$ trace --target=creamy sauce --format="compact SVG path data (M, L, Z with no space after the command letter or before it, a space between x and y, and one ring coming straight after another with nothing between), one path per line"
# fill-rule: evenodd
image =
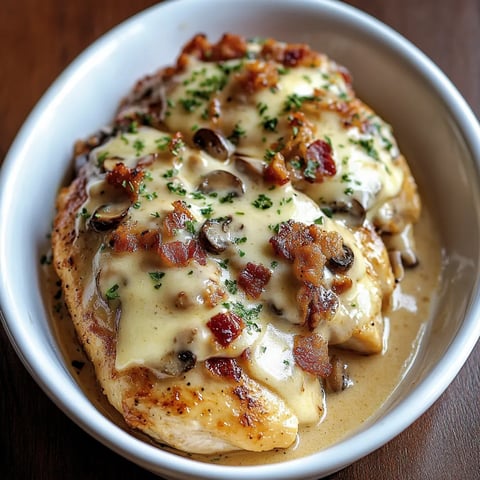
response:
M425 208L420 221L416 226L416 244L420 262L418 266L406 272L406 276L394 293L394 309L387 315L389 332L387 349L382 354L367 356L341 351L342 358L348 363L354 385L340 393L327 394L327 410L320 424L300 427L298 441L291 448L262 453L238 452L219 455L193 455L197 460L231 465L252 465L278 462L305 456L330 446L365 425L378 411L401 381L403 376L415 359L415 354L421 343L424 330L430 318L430 308L437 292L441 271L441 261L439 237L431 218ZM57 281L50 267L46 267L49 289L47 299L51 304L52 325L70 371L92 403L105 415L121 427L132 433L125 425L121 416L107 401L98 385L93 369L76 338L72 323L59 297ZM144 435L132 432L146 442L153 443Z

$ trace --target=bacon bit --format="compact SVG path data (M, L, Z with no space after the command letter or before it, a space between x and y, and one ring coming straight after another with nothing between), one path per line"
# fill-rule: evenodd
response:
M247 49L247 44L244 38L238 35L226 33L222 37L218 43L212 46L212 54L210 58L213 61L224 61L233 59L242 58L246 55Z
M315 333L313 333L307 336L297 335L294 338L294 342L293 355L296 362L300 368L307 372L320 377L325 378L331 374L332 366L329 360L328 351L328 343L323 337Z
M336 165L332 156L333 152L330 144L324 141L319 139L310 144L307 148L306 157L306 165L303 173L306 180L311 183L321 183L326 176L334 176L336 173Z
M311 331L316 328L321 321L328 321L332 319L336 312L338 307L338 299L336 295L332 290L328 290L321 285L317 286L308 283L304 283L297 293L297 302L300 312L300 319L302 319L302 325L308 325Z
M244 327L244 323L241 317L232 312L227 312L225 313L219 313L212 317L207 323L215 338L215 339L221 346L226 347L242 333Z
M136 234L128 225L124 224L120 224L112 233L109 242L110 246L118 253L123 252L133 252L137 250L138 246L138 239Z
M249 94L252 94L259 91L259 90L276 87L278 83L279 75L277 67L273 62L263 62L257 60L246 64L241 74L237 76L237 80L243 90Z
M200 265L206 265L206 254L197 240L191 240L185 243L180 241L176 241L162 244L159 249L159 254L166 267L185 267L193 260L197 261Z
M206 288L204 290L202 297L205 303L208 307L212 308L219 304L222 301L226 299L227 295L225 291L216 283L212 281L208 281Z
M138 191L144 176L143 170L136 168L131 169L125 166L123 163L119 162L115 166L113 170L107 172L106 178L108 183L116 187L122 188L127 194L129 198L132 202L136 201L138 197Z
M290 136L284 145L272 145L273 149L280 152L283 155L284 163L290 175L299 180L303 179L311 183L321 183L325 177L335 175L336 171L336 166L333 156L333 151L330 144L320 139L315 139L315 127L305 116L304 112L296 111L288 116L288 121L295 133ZM316 106L315 100L311 105Z
M247 50L247 45L245 39L241 36L229 34L224 34L217 44L211 44L204 34L198 34L184 47L177 63L180 68L184 67L187 60L186 56L192 56L200 60L213 62L230 60L244 57Z
M340 278L335 278L332 283L331 288L334 293L338 295L340 295L348 290L352 287L352 279L349 277L343 276Z
M271 276L271 271L267 268L260 264L256 264L251 262L248 262L244 269L240 273L238 279L238 286L243 289L248 296L255 299L259 297L263 291Z
M287 67L295 67L299 66L316 67L320 66L324 58L325 57L316 52L312 51L308 45L302 44L287 44L276 41L272 39L268 39L264 44L261 51L261 57L267 59L271 59L282 64Z
M315 286L319 286L323 278L323 272L326 261L326 258L320 246L314 243L301 246L295 250L295 257L293 263L293 270L298 280L309 283Z
M280 225L279 231L275 236L271 237L269 241L277 255L287 260L293 261L295 256L295 251L300 247L314 242L315 237L312 234L310 226L290 220Z
M185 228L187 221L192 221L196 219L192 214L184 201L180 200L177 200L172 203L174 209L165 216L162 223L163 231L164 235L168 237L173 237L177 230Z
M228 358L216 357L205 360L205 364L206 368L214 375L227 378L235 381L239 382L242 376L242 369L234 358Z
M269 164L265 168L263 173L263 177L266 182L279 186L286 184L290 180L290 176L288 171L286 167L283 155L278 151L274 156Z
M154 251L158 253L162 242L161 236L159 232L154 230L143 230L137 237L137 242L140 248L144 250L150 250Z

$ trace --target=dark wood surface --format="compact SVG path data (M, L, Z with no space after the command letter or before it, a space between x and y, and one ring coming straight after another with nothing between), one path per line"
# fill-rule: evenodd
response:
M50 0L1 0L0 6L0 163L4 157L16 133L31 109L49 85L71 60L96 38L119 22L156 2L147 0L86 0L78 1ZM0 327L0 479L141 479L157 478L112 452L90 437L66 417L45 395L27 373ZM413 425L384 447L329 478L333 480L354 479L480 479L480 344L476 348L456 379L436 403ZM375 16L397 30L419 47L443 69L467 100L476 114L480 117L480 0L356 0L349 3Z

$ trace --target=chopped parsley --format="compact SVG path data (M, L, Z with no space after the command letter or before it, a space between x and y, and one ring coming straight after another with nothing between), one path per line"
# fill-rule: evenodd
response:
M128 133L134 133L134 134L138 133L138 122L136 121L132 121L129 125L128 129Z
M257 199L252 202L252 205L257 208L263 210L265 210L271 207L272 207L273 203L271 199L263 193L258 195Z
M201 214L205 217L208 218L210 218L211 217L213 213L213 209L211 205L207 205L209 206L200 209Z
M233 203L233 198L235 198L237 194L234 192L229 192L224 196L219 199L219 202L222 203Z
M107 151L105 151L98 155L97 160L97 165L98 167L102 167L105 161L109 154L109 152Z
M228 140L230 140L234 145L238 145L240 139L246 135L246 131L240 125L240 123L237 123L234 127L230 135L228 136Z
M228 268L229 260L230 259L224 259L220 260L217 260L218 263L221 268L226 269Z
M154 287L155 289L159 289L162 285L161 280L165 275L165 272L157 271L153 271L155 272L150 272L148 273L150 277L154 283Z
M228 303L223 303L223 306L234 313L240 317L244 320L247 327L248 333L256 332L260 332L261 328L256 322L258 319L261 310L263 306L262 304L255 305L250 308L248 308L240 302L235 302L231 303L227 302Z
M234 239L234 243L238 245L239 244L245 243L247 241L247 237L243 236L245 237L238 237Z
M158 150L165 151L168 147L169 144L171 140L171 137L169 136L164 136L160 138L155 140L155 144L156 144Z
M118 289L119 291L119 285L117 284L115 284L107 290L105 294L106 298L108 301L117 299L118 297L119 299L119 294Z
M168 190L171 192L180 196L185 196L187 192L185 188L180 184L172 182L168 182L167 185Z
M276 132L278 121L278 119L274 117L266 117L262 123L263 128L268 131L275 132Z
M329 207L322 207L321 209L324 214L329 218L332 218L333 216L333 210Z
M185 227L188 232L193 235L197 234L196 233L196 229L195 227L196 221L187 220L185 223Z
M374 146L374 143L373 138L369 138L371 139L361 139L356 142L354 140L353 143L357 143L359 145L364 149L368 156L369 156L375 160L378 161L380 160L379 155L377 151Z
M77 213L77 216L82 218L86 220L87 219L91 217L91 213L84 207L83 207L80 212Z
M289 95L288 95L284 103L283 111L286 112L294 111L300 109L302 106L303 102L308 101L312 101L318 98L314 96L302 96L294 93Z
M236 280L233 280L225 279L225 282L224 282L228 292L233 295L235 295L238 291L237 284Z
M268 105L262 102L259 102L256 106L257 109L260 116L263 116L267 109L268 109Z
M138 138L134 141L133 145L134 151L135 149L136 156L140 156L145 147L145 143L140 139Z

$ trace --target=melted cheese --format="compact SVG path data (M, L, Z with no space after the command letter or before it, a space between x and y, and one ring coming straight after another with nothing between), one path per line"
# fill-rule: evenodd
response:
M185 241L194 238L205 219L232 216L232 243L226 251L218 255L209 255L206 266L201 266L194 262L183 268L163 268L155 253L142 251L117 253L99 248L96 271L92 276L102 296L114 285L118 286L119 304L110 308L118 308L119 316L118 336L115 366L119 370L140 364L156 370L162 376L162 366L171 356L187 350L193 352L198 362L216 356L238 357L247 348L251 349L250 375L284 397L302 423L311 423L320 419L323 411L323 393L317 379L296 366L292 354L293 339L299 319L295 296L298 286L288 263L276 257L269 243L276 226L291 219L307 223L320 223L324 229L339 232L354 252L355 261L349 273L354 285L340 296L340 306L333 320L319 325L316 330L332 344L340 344L350 339L355 332L374 320L378 324L366 342L381 342L381 295L377 279L368 272L368 262L362 254L362 246L344 226L329 219L316 203L289 183L281 187L269 188L259 179L237 171L233 161L221 162L202 152L185 147L175 155L159 148L170 134L143 126L134 134L120 134L90 153L90 164L93 171L101 158L120 160L131 168L152 154L156 159L146 167L148 172L137 201L129 210L127 222L141 230L158 229L176 200L184 200L195 218L190 229L179 230L175 239ZM236 305L242 305L248 311L247 325L239 337L226 347L219 346L207 325L209 318ZM205 175L214 170L227 170L240 178L245 187L245 192L241 197L201 194L198 187ZM266 266L272 273L272 278L258 301L251 301L234 283L247 261ZM89 196L82 209L92 212L105 203L106 182L101 175L92 175L88 188ZM205 302L205 293L211 284L223 290L227 297L213 308ZM257 201L263 195L268 199L267 208L258 208ZM88 296L95 292L95 287L90 287L85 301L93 301ZM326 271L327 282L334 277ZM266 357L262 354L267 348L270 354Z
M215 127L228 136L234 135L236 129L242 132L238 140L238 151L257 159L263 159L271 146L287 137L292 131L288 124L289 104L299 104L303 99L315 96L320 90L326 104L333 104L339 101L351 101L353 93L334 63L326 58L319 67L297 67L289 69L283 69L275 89L265 88L247 95L235 86L235 73L225 74L228 69L233 72L243 69L248 60L236 60L225 62L220 69L217 64L191 59L185 71L174 78L168 94L170 107L165 118L166 125L173 131L180 131L190 141L196 127L212 127L205 114L208 103L195 95L202 91L206 98L212 85L223 85L221 91L215 92L221 113ZM316 127L319 138L325 139L331 144L337 170L335 176L325 179L323 183L302 184L301 189L319 204L329 204L333 202L349 202L355 198L367 211L370 219L376 216L379 208L388 200L399 194L405 174L396 161L399 153L389 125L371 111L367 106L356 100L359 113L368 117L368 128L361 132L357 126L346 126L340 113L326 109L307 114L307 118ZM276 123L274 129L264 127L273 118Z

